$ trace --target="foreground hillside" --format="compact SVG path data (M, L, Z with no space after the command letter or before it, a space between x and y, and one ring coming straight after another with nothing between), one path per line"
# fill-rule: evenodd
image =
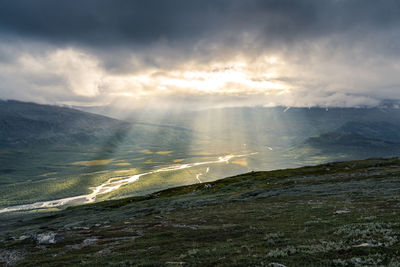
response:
M400 159L373 159L368 160L327 164L318 166L267 172L255 172L228 178L210 183L174 188L146 196L97 203L89 205L72 207L60 212L41 214L33 213L29 215L9 214L0 219L0 261L3 265L14 264L25 266L62 266L66 265L101 266L171 266L178 265L203 266L400 266L400 224L399 220L400 204Z

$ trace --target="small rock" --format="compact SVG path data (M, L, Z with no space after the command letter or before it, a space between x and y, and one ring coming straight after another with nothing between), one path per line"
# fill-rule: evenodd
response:
M382 246L383 244L379 242L380 243L375 244L369 243L362 243L358 245L354 245L353 247L375 247Z
M74 227L71 229L76 230L88 230L91 228L87 227Z
M85 247L95 244L99 239L96 237L92 237L94 238L89 238L84 240L83 242L79 244L72 245L66 246L70 249L79 250Z
M347 210L339 210L335 211L335 214L343 214L350 213L350 211L346 209Z
M272 263L271 263L267 266L272 267L287 267L285 265L278 263L274 262Z
M30 238L30 236L25 235L21 235L23 236L20 236L18 240L21 241L23 241Z
M95 253L98 255L101 256L105 256L111 254L111 250L107 248L102 250L101 250Z
M183 265L187 262L176 262L168 261L170 262L165 262L165 264L172 265Z
M97 243L97 242L99 239L95 237L93 238L89 238L84 240L82 243L83 246L87 246L91 245L95 243Z
M49 232L45 233L37 234L34 238L38 244L55 244L63 240L63 238L59 235L55 233L51 232Z

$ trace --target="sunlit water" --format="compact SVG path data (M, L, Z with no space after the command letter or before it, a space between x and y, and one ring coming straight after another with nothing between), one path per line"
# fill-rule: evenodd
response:
M220 157L214 161L199 162L195 163L183 164L177 164L162 168L152 171L134 175L134 176L124 179L112 178L108 180L104 183L96 187L89 188L93 191L90 194L77 196L55 200L40 202L29 204L13 206L0 209L0 213L15 211L30 210L44 208L48 208L57 207L69 204L79 204L90 203L95 201L97 196L103 194L111 192L119 189L120 187L136 181L141 177L155 173L172 171L185 169L202 165L222 163L228 163L233 158L244 157L253 155L258 153L256 152L253 153L240 155L229 155ZM196 178L200 183L201 181L199 178L202 174L196 174ZM209 170L209 166L205 172L207 174Z

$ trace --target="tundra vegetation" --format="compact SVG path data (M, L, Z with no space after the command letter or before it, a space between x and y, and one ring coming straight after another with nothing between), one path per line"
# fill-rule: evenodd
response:
M86 205L70 207L61 211L38 211L2 214L0 221L0 262L6 265L35 266L172 266L177 265L202 266L400 266L400 223L398 219L400 210L400 159L393 158L331 163L322 165L265 172L252 172L215 181L172 188L143 196L105 201Z

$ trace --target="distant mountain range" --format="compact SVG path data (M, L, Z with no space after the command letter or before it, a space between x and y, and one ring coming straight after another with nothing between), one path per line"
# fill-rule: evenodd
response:
M304 144L319 149L324 153L338 152L363 153L369 156L379 156L383 155L390 156L394 156L400 154L400 125L384 121L380 121L362 122L352 121L346 123L334 131L330 131L307 139Z
M170 130L181 132L195 132L198 138L209 138L210 143L200 143L204 150L217 144L225 146L239 147L245 144L250 148L257 149L262 146L269 146L290 147L298 145L307 146L328 152L346 149L351 147L361 149L376 149L382 151L396 150L400 143L400 109L393 107L393 103L374 108L302 108L287 108L283 107L265 108L230 108L166 114L155 113L137 114L125 114L124 117L128 122L65 107L46 105L9 100L0 102L0 146L9 146L14 147L38 144L42 145L65 144L71 145L92 144L112 139L121 139L129 130L136 143L145 141L149 143L160 142L164 139L171 138L177 142ZM161 139L149 140L148 136L149 126L159 130L164 129Z
M63 107L22 102L8 100L10 101L0 101L0 145L5 146L14 146L42 144L54 144L58 143L67 144L84 144L96 142L97 140L120 134L130 128L130 124L125 122L103 116Z
M391 143L400 143L400 126L396 124L384 121L374 121L370 122L348 122L338 129L337 132L345 134L358 134L370 139L380 140L385 141Z

